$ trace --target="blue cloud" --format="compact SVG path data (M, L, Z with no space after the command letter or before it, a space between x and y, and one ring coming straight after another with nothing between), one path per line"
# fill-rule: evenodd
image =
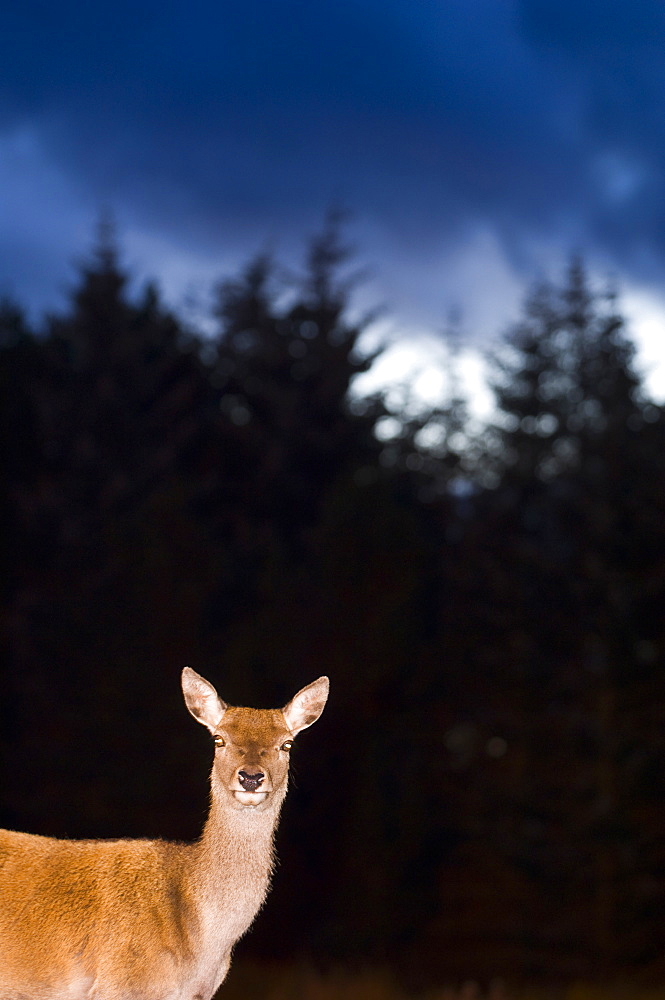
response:
M665 38L665 11L659 0L634 0L630 4L620 0L580 0L576 3L557 2L557 0L519 0L518 9L522 28L532 40L539 44L558 47L571 52L588 54L593 53L603 59L613 52L649 48L661 44Z
M517 269L526 269L533 245L573 245L613 259L628 273L654 276L665 255L661 163L665 148L663 44L665 20L660 3L581 0L447 0L443 3L402 0L271 0L117 3L52 5L14 2L5 13L0 50L6 84L0 96L0 136L27 124L40 138L40 155L67 179L82 205L110 205L129 221L211 254L279 233L290 237L310 230L331 200L343 201L365 218L368 231L385 233L384 245L414 264L430 261L480 226L493 231ZM60 224L61 215L44 209L43 232Z

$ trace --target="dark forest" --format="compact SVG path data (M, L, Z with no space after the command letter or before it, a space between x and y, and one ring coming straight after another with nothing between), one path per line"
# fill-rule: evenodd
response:
M371 319L351 321L355 265L332 221L306 246L304 270L295 278L265 254L216 288L215 332L198 330L166 307L152 284L136 292L108 229L78 271L67 309L33 324L22 304L5 301L0 312L0 391L2 450L2 826L65 837L197 837L205 814L211 746L183 707L178 674L186 663L212 680L229 703L276 707L323 672L331 677L331 700L319 724L298 739L293 780L278 836L279 865L269 903L238 953L326 966L389 966L413 988L468 978L563 981L633 975L662 978L665 949L665 410L646 396L617 296L596 289L581 261L534 289L491 359L497 410L491 426L472 432L464 399L455 396L429 412L394 413L381 393L366 399L349 392L355 375L372 365L358 345Z

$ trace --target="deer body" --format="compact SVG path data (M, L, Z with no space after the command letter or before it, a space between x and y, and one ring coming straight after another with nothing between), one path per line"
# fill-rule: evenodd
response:
M288 783L288 750L293 736L318 718L326 701L328 683L325 677L299 692L284 710L268 711L226 707L206 680L185 667L182 686L189 711L214 734L216 749L211 776L211 806L201 839L190 845L157 840L108 840L70 841L0 830L0 1000L210 1000L228 972L233 946L249 927L267 894L273 861L273 837Z

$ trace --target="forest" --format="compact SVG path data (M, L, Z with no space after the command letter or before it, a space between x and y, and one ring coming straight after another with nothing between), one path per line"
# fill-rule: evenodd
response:
M475 430L461 392L424 412L395 412L384 393L360 398L350 387L374 361L359 348L372 317L353 319L354 268L341 229L331 220L304 248L304 266L295 278L264 254L219 281L206 333L167 307L156 284L137 289L107 228L79 269L64 311L32 321L26 304L5 300L0 309L0 391L2 455L2 641L0 826L57 836L194 838L205 817L211 746L183 707L178 676L185 663L211 679L227 703L274 708L323 672L331 677L331 700L319 724L298 738L293 782L278 835L279 864L269 902L237 953L318 968L388 968L411 990L464 981L565 982L638 976L658 983L665 969L665 409L647 396L618 296L596 287L580 259L532 289L512 327L489 348L496 413L489 425Z

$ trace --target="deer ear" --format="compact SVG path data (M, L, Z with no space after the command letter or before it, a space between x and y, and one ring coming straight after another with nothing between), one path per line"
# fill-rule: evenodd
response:
M318 719L322 712L328 696L329 688L329 681L327 677L323 676L299 691L289 703L282 709L288 730L294 735L311 725Z
M185 667L182 672L182 688L186 706L194 718L212 732L217 728L227 708L226 704L219 698L215 689L209 682L189 667Z

